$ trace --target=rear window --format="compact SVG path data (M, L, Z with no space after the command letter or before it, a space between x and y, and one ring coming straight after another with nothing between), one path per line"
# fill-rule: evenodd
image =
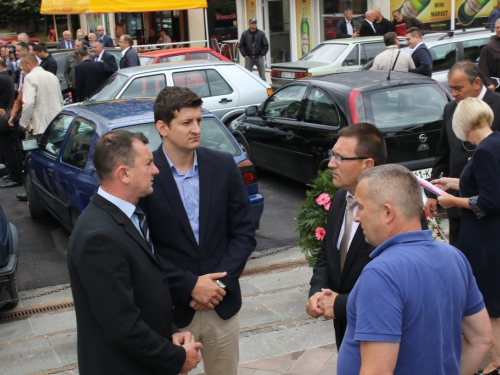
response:
M402 87L398 87L370 92L362 94L363 102L366 113L366 118L367 122L376 124L380 128L398 128L424 124L442 120L444 107L448 102L446 95L437 85L425 84L427 85L414 85Z
M236 156L242 154L240 149L228 132L218 120L213 118L203 118L201 125L201 137L200 146L229 153L233 156ZM159 147L161 143L161 139L156 128L154 123L145 124L130 126L122 129L132 132L142 132L149 140L148 146L152 152Z
M201 52L197 53L190 53L189 56L189 60L199 60L216 61L220 61L220 59L212 54L208 52Z
M300 57L300 61L318 61L323 62L330 63L334 62L347 47L347 45L343 44L333 44L327 43L329 44L321 44L319 45L301 58Z
M154 57L139 56L139 58L141 66L153 64L153 63L155 59Z

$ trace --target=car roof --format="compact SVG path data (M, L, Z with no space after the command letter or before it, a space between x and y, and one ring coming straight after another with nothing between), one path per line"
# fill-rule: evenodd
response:
M154 120L154 105L155 99L151 98L145 98L143 99L120 99L109 101L85 103L81 103L71 106L63 107L63 111L67 112L71 112L77 115L86 115L87 117L96 118L108 125L114 126L140 123ZM203 117L215 117L210 112L202 109Z
M383 42L383 37L381 36L373 36L369 37L365 37L349 38L334 39L325 41L320 44L344 44L348 45L353 44L366 43ZM402 37L398 39L404 39L404 37Z
M304 78L299 81L315 81L322 85L332 83L342 85L349 89L357 88L358 89L380 83L385 83L391 86L398 84L407 84L412 83L416 84L427 83L433 83L434 81L428 77L412 73L392 71L390 73L390 81L387 79L390 72L382 70L371 70L367 71L355 71L344 73L336 73L313 78Z
M120 69L118 73L129 77L135 75L139 73L144 73L160 71L185 67L202 67L218 65L235 65L234 63L225 61L214 61L198 60L194 61L190 60L188 61L175 62L171 62L149 65L132 67L124 69Z
M453 41L462 40L470 40L479 38L488 37L494 35L494 32L487 29L482 28L478 29L469 30L461 29L453 31L445 32L428 33L423 36L422 41L427 44L428 43Z
M188 52L200 52L211 51L212 49L205 47L187 47L185 48L177 48L158 50L139 53L139 56L154 57L160 56L160 57L172 55L175 55Z

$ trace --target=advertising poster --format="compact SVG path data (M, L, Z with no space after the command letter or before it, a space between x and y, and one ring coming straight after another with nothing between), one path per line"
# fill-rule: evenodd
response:
M449 0L391 0L391 16L393 11L398 10L405 16L415 17L425 24L425 30L446 30L450 29L451 21L451 1ZM455 1L455 28L474 27L481 27L487 20L490 13L497 4L497 0L451 0Z
M311 37L309 19L310 21L310 0L296 0L296 12L297 40L298 44L297 48L298 54L298 58L300 58L311 50Z
M259 21L257 18L257 1L251 0L247 0L246 5L246 14L247 16L245 22L246 27L248 28L248 22L250 18L256 18L258 22Z

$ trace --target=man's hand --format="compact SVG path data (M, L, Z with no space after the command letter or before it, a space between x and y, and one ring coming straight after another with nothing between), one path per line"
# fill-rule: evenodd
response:
M312 296L310 297L306 305L306 313L310 316L314 318L317 318L323 315L323 311L319 308L319 299L323 297L323 293L321 292L317 292Z
M496 88L494 84L492 84L488 86L488 89L492 90L490 91L495 91L495 87Z
M200 303L193 299L193 300L190 301L189 306L192 308L197 311L206 311L210 310L208 307L203 304Z
M195 341L195 339L191 332L179 332L172 335L172 343L176 345L181 346L187 344L196 342Z
M1 116L5 115L6 111L5 110L0 108L0 116Z
M335 299L339 294L329 289L322 289L323 296L319 301L319 307L323 312L324 317L328 319L335 319L334 308Z
M28 128L26 127L21 126L21 130L26 131L28 131Z
M227 274L227 272L221 272L219 273L215 273L203 275L198 277L198 280L191 294L192 298L198 302L204 305L210 309L214 309L223 299L226 294L224 290L217 285L216 280L225 277Z
M11 127L15 126L14 125L14 120L15 118L11 116L8 121L8 125Z
M360 32L359 31L355 31L354 33L353 31L352 37L354 38L355 37L359 37L360 36Z
M432 218L436 217L438 213L437 200L438 199L431 198L427 198L427 200L425 206L425 211L427 215L427 216Z
M186 358L184 364L181 369L181 374L186 374L193 369L196 368L197 364L201 361L201 357L197 350L204 348L202 344L198 342L192 342L194 343L189 343L182 345L186 351Z

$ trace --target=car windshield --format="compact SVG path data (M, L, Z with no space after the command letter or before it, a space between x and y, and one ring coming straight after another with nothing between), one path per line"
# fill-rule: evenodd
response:
M118 93L125 84L129 78L126 76L118 73L114 73L100 88L93 96L88 99L89 102L102 101L111 100L115 98Z
M426 84L422 85L411 85L400 87L395 87L369 92L362 93L363 102L366 114L366 121L378 125L376 126L383 129L392 128L406 128L410 131L412 126L418 126L436 122L442 120L444 107L448 102L446 95L437 85Z
M336 60L340 55L348 46L344 44L338 44L324 43L326 44L321 44L302 57L301 56L300 61L314 61L325 62L330 63Z
M215 150L227 152L234 156L240 155L241 151L233 139L229 134L227 130L223 129L223 125L215 118L202 118L201 129L202 129L200 146ZM142 132L149 140L148 146L152 152L159 147L161 143L161 139L156 128L154 123L147 123L138 125L128 126L124 129L131 132Z
M155 59L154 57L139 56L139 58L141 66L146 65L148 65L153 64L153 63Z

